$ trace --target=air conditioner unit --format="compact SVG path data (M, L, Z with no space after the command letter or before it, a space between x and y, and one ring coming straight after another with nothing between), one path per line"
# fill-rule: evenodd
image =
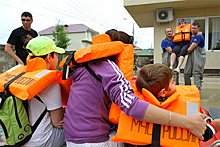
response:
M164 22L169 22L173 20L173 8L158 8L157 11L157 22L163 23Z

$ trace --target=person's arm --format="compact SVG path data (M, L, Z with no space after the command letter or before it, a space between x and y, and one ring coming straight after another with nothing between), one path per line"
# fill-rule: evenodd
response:
M190 54L193 50L194 49L198 46L198 43L192 43L188 49L187 50L187 54Z
M98 76L102 77L102 82L104 89L109 97L110 97L115 104L119 105L120 109L126 113L127 115L132 117L136 119L150 122L154 123L167 125L169 121L169 114L167 110L159 108L159 107L152 105L147 102L140 100L134 95L133 90L125 79L123 75L116 65L112 63L112 61L105 62L97 61L95 66L100 66L98 70L94 70L94 71ZM204 115L199 113L194 116L189 117L175 113L172 113L172 116L171 125L188 129L190 131L201 139L203 139L202 134L206 128L206 122L202 119L205 117ZM115 70L112 70L112 66L113 68ZM110 63L112 64L107 64ZM117 72L114 71L116 70Z
M171 126L179 127L188 129L193 135L200 137L198 138L202 140L204 139L203 137L204 131L205 133L207 123L204 121L205 115L200 113L198 113L188 117L188 116L183 115L172 112L171 113L171 122L170 119L169 111L166 110L158 107L151 104L149 104L147 109L143 118L143 121L166 125L170 122Z
M64 110L62 107L51 111L50 112L50 116L53 126L57 128L63 128L59 125L60 123L63 119L64 115Z
M15 60L19 63L17 64L23 64L24 65L23 61L16 55L12 48L14 46L11 44L7 43L5 47L5 52L7 52L9 56L10 56Z
M171 54L172 53L172 49L168 41L166 40L162 40L161 44L161 48L166 50L167 51Z
M168 47L164 49L167 50L171 55L172 51L172 48L171 47Z
M43 100L45 105L46 105L48 112L49 110L51 122L53 126L57 128L61 128L59 124L63 119L64 114L64 110L62 106L61 90L60 86L58 82L54 82L46 88L46 92L43 93L44 97L45 98L41 100ZM40 95L39 95L40 97L42 96Z

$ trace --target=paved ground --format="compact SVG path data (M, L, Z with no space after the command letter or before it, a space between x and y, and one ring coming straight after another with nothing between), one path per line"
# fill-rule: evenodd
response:
M204 76L202 88L201 93L201 106L202 106L207 109L211 106L216 108L220 109L220 75L216 75L206 74ZM184 85L184 80L182 72L180 75L180 85ZM191 80L193 81L193 77Z

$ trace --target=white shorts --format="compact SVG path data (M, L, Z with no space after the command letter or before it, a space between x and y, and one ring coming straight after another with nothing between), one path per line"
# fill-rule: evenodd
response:
M97 143L84 143L80 144L66 141L66 143L67 147L123 147L124 145L124 143L119 143L111 142L111 138L116 135L116 132L114 131L113 130L109 136L109 140L105 142Z

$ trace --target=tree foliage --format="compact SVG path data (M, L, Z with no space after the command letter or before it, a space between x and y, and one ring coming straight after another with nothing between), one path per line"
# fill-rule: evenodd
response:
M56 46L62 48L66 50L67 48L70 44L69 41L72 40L68 38L67 31L67 27L66 29L65 25L61 25L60 22L60 20L59 20L55 28L55 32L54 30L52 34L54 38L53 39L54 43L55 41Z

